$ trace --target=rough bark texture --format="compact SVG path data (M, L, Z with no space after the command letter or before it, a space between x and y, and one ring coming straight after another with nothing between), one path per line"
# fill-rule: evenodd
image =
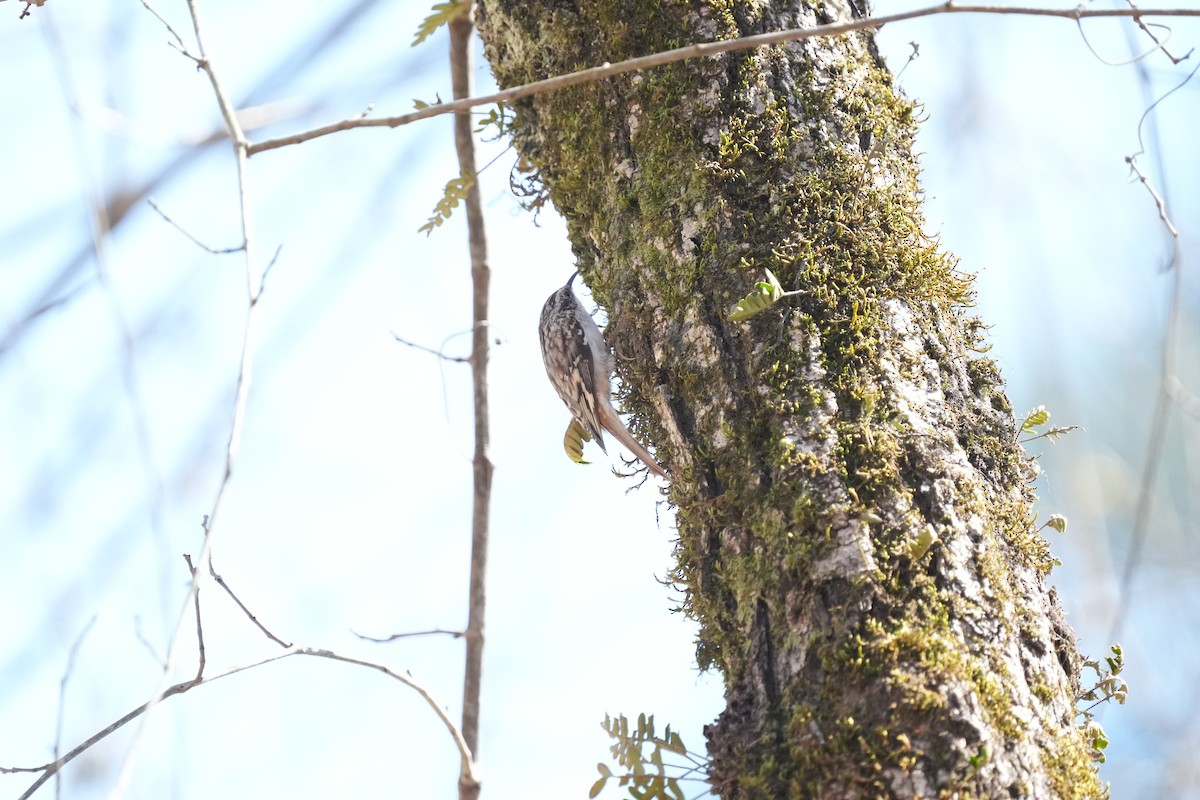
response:
M632 423L672 474L670 497L678 513L677 581L686 593L686 610L700 622L699 663L720 669L726 680L728 707L707 731L712 783L723 798L842 797L1090 797L1102 794L1087 745L1075 722L1079 655L1046 578L1052 560L1033 526L1030 483L1036 471L1021 449L995 364L980 355L980 324L969 312L971 282L922 230L917 165L911 149L916 109L895 91L868 35L850 35L698 60L535 97L518 104L514 141L538 169L555 205L566 217L583 276L608 315ZM859 12L841 3L620 0L481 0L476 18L498 80L504 87L696 42L835 21ZM770 267L786 288L804 290L746 324L728 322L727 314L762 275Z

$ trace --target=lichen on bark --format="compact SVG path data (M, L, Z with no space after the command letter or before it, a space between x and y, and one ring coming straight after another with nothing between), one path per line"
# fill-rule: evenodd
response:
M517 103L513 142L536 167L568 227L581 272L610 319L607 337L618 349L624 407L670 471L679 532L674 576L699 627L698 661L722 672L728 707L707 731L713 787L723 797L1093 797L1102 793L1086 743L1074 724L1079 662L1073 637L1045 580L1050 558L1031 523L1033 466L1021 449L997 368L978 353L980 323L970 314L971 281L924 230L913 141L917 109L897 92L868 34L850 34L688 61L528 98ZM840 5L802 2L484 1L477 5L478 23L499 84L509 86L695 42L819 24L851 13ZM801 293L745 324L726 316L766 267Z

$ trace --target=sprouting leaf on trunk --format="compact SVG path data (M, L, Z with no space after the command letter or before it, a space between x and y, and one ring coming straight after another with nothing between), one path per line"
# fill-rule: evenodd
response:
M1053 514L1043 526L1051 528L1061 534L1065 532L1067 525L1067 519L1064 515L1058 514Z
M766 281L756 282L754 292L741 299L736 308L727 318L731 321L745 321L760 313L785 297L801 294L801 291L785 291L775 275L768 269L764 269L766 276Z
M1043 406L1038 406L1027 414L1020 426L1019 433L1032 433L1038 428L1046 424L1050 418L1050 412ZM1080 428L1076 425L1052 427L1042 432L1025 439L1021 440L1022 445L1042 438L1046 438L1055 443L1062 436Z
M920 560L939 539L937 532L931 525L926 525L918 534L916 538L908 543L909 553L913 560Z
M470 8L471 4L470 0L452 0L448 2L437 3L432 6L432 13L423 20L415 35L411 46L417 46L430 36L440 27L467 12Z
M591 436L577 419L572 418L564 437L564 449L570 459L576 463L583 464L591 463L583 459L583 443L591 440Z
M1036 428L1047 423L1051 415L1044 406L1038 406L1027 414L1021 425L1021 431L1027 433L1031 432Z
M473 184L473 178L464 171L459 176L447 182L442 198L436 203L433 215L417 230L428 235L450 217L455 207L466 198L467 192Z

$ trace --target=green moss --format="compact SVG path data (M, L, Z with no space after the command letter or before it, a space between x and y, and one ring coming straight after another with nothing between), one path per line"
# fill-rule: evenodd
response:
M1056 688L1044 682L1035 682L1030 687L1031 692L1040 700L1044 703L1048 704L1057 697L1059 692Z
M1056 747L1044 756L1044 766L1048 773L1055 796L1061 800L1095 800L1109 797L1108 787L1101 783L1096 769L1096 765L1089 754L1089 748L1080 739L1078 733L1068 733L1060 737Z

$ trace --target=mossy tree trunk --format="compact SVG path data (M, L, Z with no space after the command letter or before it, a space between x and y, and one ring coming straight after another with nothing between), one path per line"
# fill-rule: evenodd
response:
M514 143L533 164L568 225L583 276L609 317L608 338L617 349L625 408L669 472L679 531L676 578L700 627L699 662L722 671L728 706L707 732L714 789L724 798L841 797L1090 797L1102 793L1074 710L1081 659L1046 578L1052 560L1034 528L1030 483L1036 471L1023 452L995 365L980 355L980 324L969 312L971 282L922 230L912 103L897 94L868 34L853 34L695 60L533 97L517 104ZM480 0L475 14L500 85L509 86L698 42L837 21L857 12L852 3L619 0ZM803 290L745 324L726 317L769 267L787 289Z

